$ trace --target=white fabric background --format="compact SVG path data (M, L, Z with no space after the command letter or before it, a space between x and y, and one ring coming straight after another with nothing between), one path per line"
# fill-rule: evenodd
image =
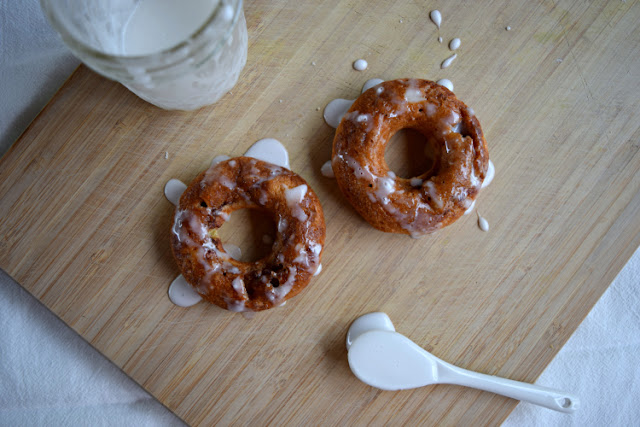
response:
M183 423L78 336L5 274L0 271L0 425L14 426L25 425L48 426L103 425L170 426ZM581 408L572 416L521 403L503 425L508 426L547 426L564 425L587 426L626 426L640 424L640 289L640 250L638 250L583 323L538 380L539 384L568 391L581 397ZM44 20L36 0L0 0L0 155L7 150L78 64Z

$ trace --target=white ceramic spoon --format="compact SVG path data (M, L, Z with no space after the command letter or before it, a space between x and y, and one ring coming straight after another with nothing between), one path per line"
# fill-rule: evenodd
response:
M558 411L568 413L574 412L579 406L579 399L572 395L548 388L479 373L460 368L443 361L423 349L406 337L394 331L389 319L390 328L383 322L378 325L382 328L364 330L362 323L351 331L357 320L350 329L348 336L348 359L351 370L360 380L374 387L386 390L398 390L415 388L433 384L455 384L488 391L515 399L528 402ZM383 313L369 313L369 320L384 320Z

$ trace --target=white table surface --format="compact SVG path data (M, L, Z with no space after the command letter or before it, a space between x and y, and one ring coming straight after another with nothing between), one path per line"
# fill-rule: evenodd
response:
M181 421L95 350L40 303L0 270L0 424L9 426L30 425L46 426L105 425L167 426L182 425ZM503 426L546 426L565 425L588 426L621 426L640 425L640 274L640 250L637 251L585 320L540 377L536 383L570 392L581 397L581 408L573 415L562 414L528 404L519 404ZM78 64L42 17L37 0L0 0L0 156L14 142Z

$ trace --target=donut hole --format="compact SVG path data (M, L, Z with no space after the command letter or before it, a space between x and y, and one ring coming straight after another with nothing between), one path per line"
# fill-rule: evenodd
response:
M409 178L427 175L433 170L435 164L436 154L435 143L420 132L414 129L407 128L400 130L392 135L386 146L385 153L385 160L389 169L395 173L400 178Z
M222 225L218 231L220 238L227 253L236 260L244 262L253 262L262 259L271 253L272 249L272 244L276 235L276 225L270 213L265 210L257 208L244 208L232 212L228 220ZM233 246L239 248L241 253L239 255Z

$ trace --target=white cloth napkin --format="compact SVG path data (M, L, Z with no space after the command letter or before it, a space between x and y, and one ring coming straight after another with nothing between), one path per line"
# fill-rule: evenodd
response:
M1 270L0 272L0 425L13 426L74 426L85 425L124 426L180 426L184 423L99 353Z
M503 425L509 427L530 426L640 426L640 249L638 249L570 339L538 379L537 384L562 390L577 395L581 400L581 407L571 416L524 403L519 404Z
M135 425L142 426L182 425L181 421L138 386L110 362L98 353L5 274L0 271L0 425L19 426ZM637 425L640 421L640 376L638 366L640 362L640 253L639 249L573 336L541 376L538 383L568 391L581 397L582 406L576 414L569 416L527 404L520 404L506 422L504 426L542 426L565 425L588 426L618 426ZM78 64L44 20L36 0L0 0L0 154L4 153L32 120Z

